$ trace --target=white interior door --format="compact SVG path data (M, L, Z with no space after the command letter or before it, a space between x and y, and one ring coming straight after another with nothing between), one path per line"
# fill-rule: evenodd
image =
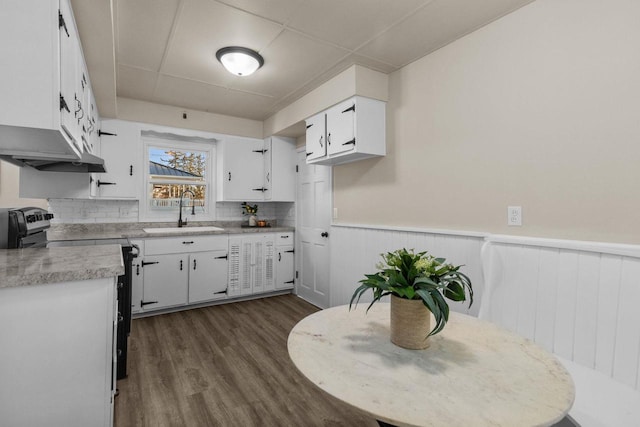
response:
M306 164L306 151L298 152L297 210L296 245L298 278L296 286L296 292L300 297L321 308L328 308L330 299L329 272L329 234L332 193L331 180L331 166L310 165Z

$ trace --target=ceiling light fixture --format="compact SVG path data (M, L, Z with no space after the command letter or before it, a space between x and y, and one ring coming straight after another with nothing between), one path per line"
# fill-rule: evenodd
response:
M216 53L216 57L229 72L238 76L247 76L253 73L264 64L264 59L260 54L250 49L242 47L232 46L219 49Z

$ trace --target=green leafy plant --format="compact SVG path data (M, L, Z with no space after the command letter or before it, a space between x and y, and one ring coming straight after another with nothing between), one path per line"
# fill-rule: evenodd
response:
M425 252L415 253L413 249L409 250L403 248L398 250L381 255L383 261L376 265L379 271L374 274L365 274L366 278L359 281L361 284L355 291L350 301L349 310L353 304L357 305L361 296L369 290L373 292L374 298L368 307L367 312L372 305L383 297L391 294L404 299L415 300L421 300L425 306L433 315L436 323L428 336L437 334L444 328L449 316L449 307L444 297L453 301L466 301L469 297L469 308L473 302L473 292L471 280L459 270L462 266L456 266L446 263L444 258L437 258Z
M241 206L244 210L243 214L252 215L256 215L258 211L258 204L250 205L245 202L244 201L241 205Z

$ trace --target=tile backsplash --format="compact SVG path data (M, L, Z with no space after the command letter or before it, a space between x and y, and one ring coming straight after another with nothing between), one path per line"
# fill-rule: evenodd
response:
M54 223L73 223L77 224L88 223L122 223L139 222L139 202L135 200L65 199L49 199L49 210L55 214ZM295 204L291 202L255 202L259 205L258 218L277 221L278 225L285 226L295 226ZM215 206L216 212L216 220L225 221L242 221L248 218L242 214L241 202L217 202Z

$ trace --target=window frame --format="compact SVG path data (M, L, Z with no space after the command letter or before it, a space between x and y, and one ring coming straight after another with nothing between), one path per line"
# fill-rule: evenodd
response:
M143 160L144 180L139 209L139 216L141 221L156 222L177 222L179 215L178 209L155 210L150 207L151 195L150 186L155 183L182 185L206 185L204 213L197 208L195 217L191 217L190 213L183 211L183 218L186 213L186 219L197 221L212 221L216 219L216 180L216 173L214 169L216 164L216 144L217 140L171 134L155 134L155 132L143 132L141 136L143 151ZM174 180L170 178L160 181L150 179L149 164L150 159L149 148L155 148L180 151L184 152L191 151L203 152L207 154L205 181L196 181ZM200 140L205 142L195 142L194 139Z

